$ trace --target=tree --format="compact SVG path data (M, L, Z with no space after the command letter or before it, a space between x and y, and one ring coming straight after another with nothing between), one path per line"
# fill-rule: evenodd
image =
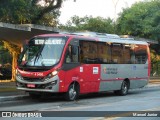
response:
M43 25L52 26L56 27L57 23L56 19L60 14L59 8L60 8L63 1L64 0L0 0L0 22L3 22L15 24L38 24ZM6 41L3 41L4 46L7 50L8 49L12 56L12 80L15 80L15 68L17 64L17 61L18 55L20 52L20 47L14 45Z
M3 44L0 40L0 64L12 63L11 62L11 56L9 52L7 51L9 50L4 49Z
M4 48L8 49L11 54L12 54L12 59L13 57L12 62L12 79L14 82L15 78L15 75L17 63L17 59L20 52L20 48L19 47L12 44L6 41L2 41L4 45Z
M152 72L153 70L153 72L157 71L156 72L160 71L160 68L158 71L158 64L160 64L160 25L160 10L159 5L160 7L160 1L158 0L149 0L146 2L139 2L131 6L131 8L127 8L123 10L123 11L120 15L117 21L117 33L122 34L127 34L129 35L141 37L149 39L153 39L159 41L159 44L150 46L151 50ZM159 73L160 75L160 72Z
M59 28L63 30L74 32L77 31L84 30L83 26L84 28L84 23L86 23L88 21L89 17L87 16L81 18L81 17L74 15L76 16L71 17L70 20L69 19L65 25L60 24L62 25L59 25Z
M38 24L52 26L56 26L56 23L58 22L53 22L51 21L56 21L56 19L60 14L59 8L61 7L63 0L0 0L0 21L3 22L11 23L16 24L34 24Z
M158 0L149 0L151 1L143 2L139 2L131 6L131 8L128 8L124 9L117 21L117 32L121 34L125 34L142 37L150 39L160 40L160 20L160 11L159 7L160 5L160 1Z
M85 31L85 30L97 32L106 33L112 33L114 32L114 28L113 21L109 18L106 19L101 17L97 17L93 18L92 16L78 17L80 16L74 16L72 17L71 17L69 21L68 21L66 25L61 25L60 28L64 30L71 31Z

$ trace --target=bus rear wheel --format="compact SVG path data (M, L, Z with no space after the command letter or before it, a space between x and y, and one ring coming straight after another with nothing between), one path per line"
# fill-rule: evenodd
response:
M69 101L72 101L77 99L79 95L79 85L78 85L74 83L70 85L67 92L65 96L65 99Z
M119 90L114 91L115 94L123 96L127 95L128 93L129 86L127 81L123 81L121 87L121 89Z

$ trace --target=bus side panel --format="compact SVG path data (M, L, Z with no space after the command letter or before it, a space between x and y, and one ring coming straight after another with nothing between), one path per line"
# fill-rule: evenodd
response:
M147 85L148 81L148 63L146 64L135 64L136 67L133 69L135 69L134 73L135 71L135 77L130 79L132 79L130 82L130 88L136 88L145 87L143 86Z
M145 86L148 82L148 70L146 66L149 64L104 64L102 65L101 66L101 79L99 91L117 90L121 89L121 85L124 79L129 79L130 81L130 88L136 88Z
M85 64L81 67L83 67L83 71L84 70L82 74L84 82L83 80L83 83L82 88L84 91L84 93L94 92L98 92L99 88L100 80L100 71L101 67L100 69L100 64Z
M80 84L81 80L80 82L81 76L79 70L80 67L79 66L75 67L72 66L72 64L69 64L65 65L64 69L61 70L63 71L60 78L61 84L59 84L63 86L60 86L60 91L63 92L67 92L69 87L70 84L71 86L72 82L77 81L80 85L81 88L81 82Z
M65 87L65 78L66 72L62 70L60 70L58 74L59 78L59 83L60 81L59 86L59 92L66 92Z
M64 88L63 90L61 86L60 89L61 87L60 91L67 92L69 86L73 81L77 81L79 83L80 87L80 93L85 93L98 92L99 86L100 79L99 81L100 75L100 65L92 64L86 64L79 66L75 68L73 68L69 70L63 71L65 72L64 76L65 74L64 82L65 86L64 84ZM61 77L60 78L61 80Z

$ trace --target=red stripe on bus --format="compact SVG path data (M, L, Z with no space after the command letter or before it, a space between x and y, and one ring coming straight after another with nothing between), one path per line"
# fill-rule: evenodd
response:
M115 79L111 79L101 80L102 81L113 81L118 80L116 81L120 80L123 80L127 78L114 78ZM146 79L150 79L147 77L143 77L145 78L128 78L130 80L137 80Z

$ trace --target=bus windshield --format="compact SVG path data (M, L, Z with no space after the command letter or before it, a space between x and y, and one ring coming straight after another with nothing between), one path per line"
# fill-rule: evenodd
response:
M65 38L59 37L49 37L45 38L35 38L29 41L28 45L25 46L23 52L22 52L18 61L18 64L21 66L52 66L59 62L61 56L65 43Z

